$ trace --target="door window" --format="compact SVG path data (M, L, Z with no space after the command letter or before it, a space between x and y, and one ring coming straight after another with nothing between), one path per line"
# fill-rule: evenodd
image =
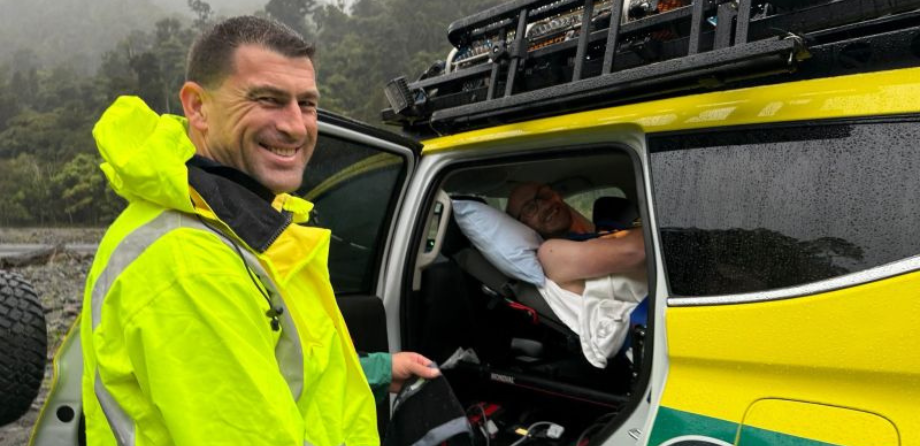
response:
M406 171L406 162L402 156L381 151L380 149L343 140L330 135L322 135L304 175L304 181L298 193L315 204L310 224L332 230L332 238L329 257L329 266L332 285L337 295L358 294L368 295L373 293L383 246L392 220L392 215Z
M566 202L584 216L592 216L593 212L593 207L596 200L602 197L610 197L627 198L623 190L618 187L607 187L603 188L581 192L565 198Z
M672 295L692 297L743 293L776 289L818 281L863 270L920 254L920 152L915 141L920 140L920 125L913 121L809 125L650 138L652 178L666 271Z

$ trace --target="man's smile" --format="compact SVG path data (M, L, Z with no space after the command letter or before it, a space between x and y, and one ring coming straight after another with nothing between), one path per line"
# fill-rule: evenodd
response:
M270 145L263 143L259 143L259 146L267 150L273 154L284 158L288 158L292 157L296 155L302 147L302 145L285 147L283 146Z
M558 206L554 206L550 208L550 209L545 215L543 219L543 223L547 223L551 221L557 215L559 211L559 207Z

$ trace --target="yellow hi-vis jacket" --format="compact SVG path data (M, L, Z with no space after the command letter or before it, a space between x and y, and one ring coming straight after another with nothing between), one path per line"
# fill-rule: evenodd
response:
M156 115L139 98L119 98L103 115L93 132L105 162L102 167L113 189L130 203L105 234L87 280L80 326L84 361L82 386L88 445L255 445L378 446L374 400L332 292L327 267L329 231L292 224L305 221L313 204L283 193L268 202L236 184L185 164L195 152L182 117Z

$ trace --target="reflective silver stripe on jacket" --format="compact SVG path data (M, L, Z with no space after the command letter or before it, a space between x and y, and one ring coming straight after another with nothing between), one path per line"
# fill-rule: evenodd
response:
M242 254L244 263L252 271L268 294L272 308L281 309L279 320L281 327L280 337L275 349L275 356L280 368L281 373L288 385L294 399L299 399L303 389L303 353L296 327L286 305L273 281L255 256L242 246L237 250L236 243L228 237L191 216L173 211L165 211L153 220L135 230L119 242L105 267L96 280L92 292L92 327L94 331L101 322L103 304L106 296L117 278L151 245L170 231L180 228L191 228L211 232L227 245L232 252ZM95 393L107 420L120 446L135 445L135 423L108 391L102 382L97 366L94 387Z
M256 277L264 287L268 294L272 308L278 308L282 309L279 319L281 327L281 335L275 348L275 357L279 364L281 372L290 389L295 401L299 399L303 389L303 350L291 314L275 284L256 257L249 251L244 248L239 247L248 267L254 272ZM235 251L234 242L225 237L219 237Z

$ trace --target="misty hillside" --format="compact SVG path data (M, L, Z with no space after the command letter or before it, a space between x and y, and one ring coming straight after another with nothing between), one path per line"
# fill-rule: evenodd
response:
M7 64L36 64L46 68L66 64L82 74L92 74L99 64L101 55L135 30L150 31L156 21L165 17L179 17L190 22L192 15L185 0L0 0L0 66ZM209 2L217 17L250 14L262 9L268 0L213 0ZM318 0L319 4L344 4L348 9L356 0ZM21 49L28 49L28 53L13 57Z
M12 56L19 50L27 48L37 56L37 64L44 66L67 64L84 73L93 72L103 53L112 49L114 43L120 41L132 31L138 29L146 30L152 28L155 21L165 15L164 9L153 4L151 0L0 0L0 64L12 62ZM18 62L23 63L21 55Z

